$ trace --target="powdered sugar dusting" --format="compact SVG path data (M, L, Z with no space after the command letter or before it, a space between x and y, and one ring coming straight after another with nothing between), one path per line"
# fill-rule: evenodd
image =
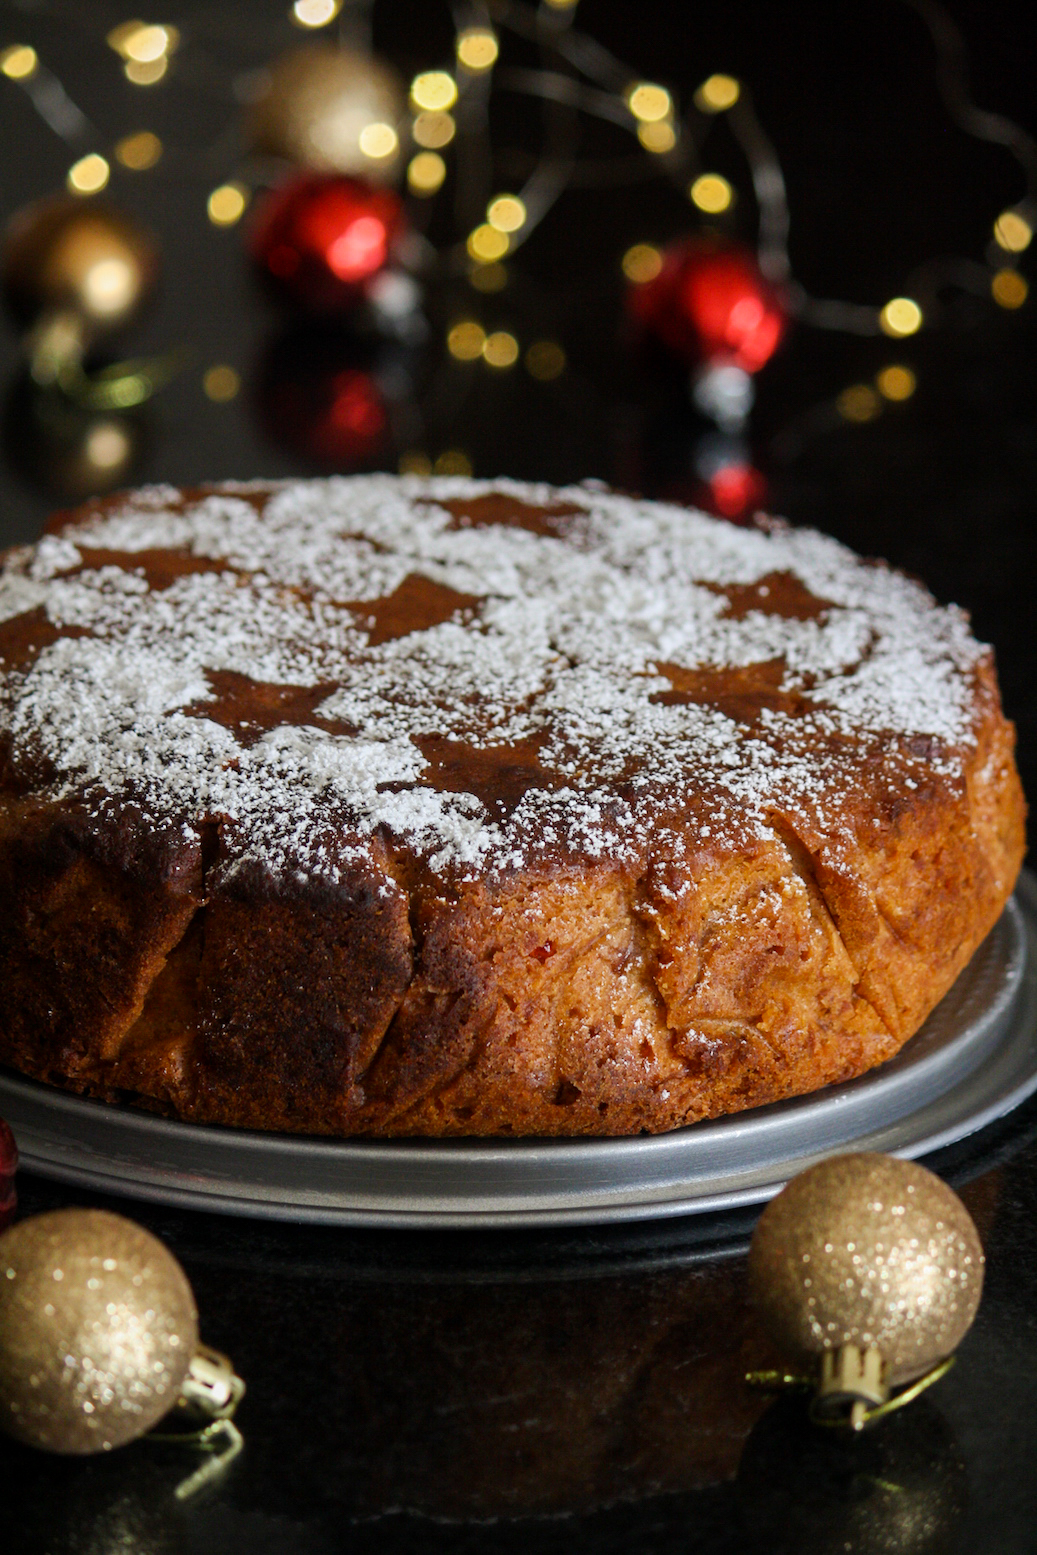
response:
M522 867L543 852L634 860L684 850L688 834L715 840L763 830L776 807L836 826L844 797L868 778L912 787L939 771L957 782L972 734L971 672L981 653L960 611L937 607L921 587L811 531L738 529L699 514L582 487L560 491L506 481L371 476L266 486L226 485L187 505L172 488L147 488L77 527L11 554L0 577L0 623L39 609L61 635L4 680L1 714L16 770L46 758L50 795L76 795L105 810L132 801L159 825L221 822L229 873L255 861L271 872L337 877L381 831L422 854L437 873ZM275 687L325 688L310 722L284 721L249 739L218 711L220 673ZM413 576L478 602L439 624L372 642L361 603L387 600ZM456 525L447 507L496 493L529 505L575 507L550 536L503 524ZM528 766L528 782L509 811L441 774L477 753L506 762L513 748ZM802 619L767 611L767 584L751 608L734 612L723 589L758 585L772 574L791 574L819 605ZM749 711L680 677L723 666L767 671L766 692ZM192 559L191 568L161 587L148 579L146 557L167 549ZM916 740L926 742L925 767L911 752ZM437 777L428 742L444 753Z

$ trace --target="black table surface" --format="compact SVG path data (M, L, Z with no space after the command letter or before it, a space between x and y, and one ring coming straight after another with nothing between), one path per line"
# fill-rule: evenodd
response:
M376 1233L263 1223L108 1201L161 1235L183 1262L197 1294L205 1341L230 1354L249 1385L239 1416L247 1447L222 1480L186 1504L173 1495L187 1469L175 1452L144 1442L100 1460L63 1461L0 1444L0 1548L14 1552L95 1552L568 1551L1033 1551L1037 1542L1037 1102L928 1162L961 1191L988 1255L984 1303L950 1375L881 1429L850 1443L809 1429L796 1399L772 1400L745 1388L744 1371L766 1352L746 1296L745 1252L755 1213L566 1233ZM1032 610L1037 463L1034 307L949 307L942 326L900 343L797 329L761 376L752 436L774 509L922 575L939 598L961 602L996 653L1025 783L1037 792L1037 681ZM793 267L811 292L872 302L897 293L914 265L938 251L982 257L993 215L1023 193L1016 164L950 125L936 92L931 47L911 5L762 6L744 1L705 13L584 1L579 21L646 76L667 79L684 95L711 70L728 69L748 80L783 160L793 206ZM681 490L698 436L682 376L634 353L621 325L619 255L633 241L674 237L690 223L669 192L652 184L567 194L496 299L472 292L463 276L429 289L430 345L412 370L425 407L428 450L463 446L476 472L565 481L593 476L656 494ZM217 232L205 218L205 193L237 166L186 156L155 175L114 172L109 195L156 230L163 244L164 286L126 346L135 355L186 343L189 363L152 407L134 479L176 482L320 472L262 419L273 349L306 348L259 294L243 260L240 228ZM106 5L2 5L0 41L31 42L109 139L146 126L176 145L212 146L236 111L226 82L296 41L281 5L211 6L206 46L224 79L189 69L148 97L120 79L102 37L123 16ZM1030 119L1035 27L1007 6L952 5L969 45L974 95L986 106ZM71 155L10 81L0 80L1 215L61 186ZM525 339L549 336L565 344L569 370L553 384L441 364L443 332L463 311ZM0 537L29 540L63 496L17 445L17 406L9 403L7 455L0 471ZM407 72L441 57L451 38L446 12L397 0L375 8L375 42ZM916 371L917 394L863 426L816 412L894 359ZM21 1174L20 1213L101 1199ZM202 372L216 362L234 365L246 388L223 405L202 393ZM20 346L13 323L0 334L0 377L15 400ZM169 13L187 40L203 22Z

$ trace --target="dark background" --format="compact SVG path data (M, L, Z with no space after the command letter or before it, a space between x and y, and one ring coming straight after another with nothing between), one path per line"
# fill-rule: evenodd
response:
M950 294L936 327L901 343L796 327L760 376L751 433L775 511L833 533L862 552L887 556L972 612L978 635L996 644L1007 708L1019 726L1024 784L1037 792L1037 711L1030 604L1035 578L1031 538L1037 489L1034 301L1011 313L973 296ZM665 81L684 105L703 76L724 69L746 81L782 162L790 197L792 272L810 294L876 305L904 291L916 267L945 254L982 262L996 215L1026 192L1021 169L1005 149L967 136L940 100L933 43L920 17L902 0L673 6L582 0L576 22L644 76ZM129 85L103 35L125 15L110 4L24 3L0 6L3 39L31 41L97 127L97 140L72 152L35 114L24 91L0 81L0 216L61 187L73 157L143 127L159 133L168 150L151 172L114 168L106 197L144 222L162 240L163 282L153 307L116 345L135 355L186 345L189 363L148 411L146 443L133 478L182 482L320 471L261 431L258 400L269 393L270 351L286 330L251 275L243 254L246 225L217 230L206 220L205 197L219 181L251 174L232 82L301 40L280 0L255 0L168 13L185 37L167 80L148 90ZM432 328L426 346L409 361L422 414L397 416L398 435L378 462L390 470L410 447L464 449L479 477L500 474L564 481L593 476L651 493L686 495L695 431L682 374L634 353L622 319L620 255L634 241L662 241L693 229L696 212L661 175L647 182L568 191L511 265L511 285L497 296L479 296L462 277L431 283L424 304ZM1034 129L1035 21L1031 8L955 1L946 9L964 35L973 99ZM526 376L444 365L444 333L458 315L564 344L570 369L551 385ZM377 0L374 42L404 73L450 61L452 32L448 7L414 0ZM864 426L841 424L830 408L837 393L892 361L907 362L919 375L915 397ZM10 456L0 472L0 539L30 538L60 497L10 469ZM753 242L756 214L741 153L718 122L703 162L729 176L741 197L729 230ZM532 100L501 93L492 124L499 148L531 146ZM204 368L218 361L237 367L246 387L235 401L213 406L200 390ZM588 120L583 152L602 158L630 155L631 136ZM0 384L17 374L18 336L11 324L0 336ZM457 240L446 191L433 203L432 236ZM496 187L514 186L527 160L503 155ZM524 60L522 45L507 41L508 59Z
M198 1294L205 1338L231 1353L250 1386L240 1419L249 1445L224 1485L183 1509L171 1490L191 1465L144 1444L100 1462L66 1464L0 1446L0 1544L14 1552L277 1552L678 1552L980 1551L1012 1555L1037 1548L1037 1149L1035 1104L931 1163L962 1189L989 1256L985 1304L951 1377L874 1439L847 1448L809 1435L795 1409L748 1397L741 1378L761 1344L746 1298L744 1249L754 1214L603 1233L393 1236L258 1225L129 1204L116 1206L159 1231L183 1260ZM921 574L940 599L960 601L997 651L1008 712L1018 722L1023 780L1037 793L1037 682L1032 609L1037 466L1034 302L1009 313L976 296L950 297L932 329L902 343L796 328L760 376L751 437L776 510ZM971 139L951 121L937 91L932 43L916 12L898 0L696 6L581 0L576 24L683 100L713 70L742 77L781 156L792 208L792 269L810 293L875 305L908 289L913 268L943 253L983 262L995 216L1025 193L1020 168L1003 149ZM154 308L117 343L129 355L189 346L185 368L150 407L136 478L176 482L320 472L263 426L273 345L299 342L256 286L243 256L244 225L217 231L205 217L208 190L249 171L231 81L300 40L279 0L168 9L185 40L167 82L146 92L126 84L103 35L128 14L107 4L24 3L0 5L0 43L30 41L98 127L98 151L138 128L157 131L169 149L153 172L114 170L107 196L160 235L165 270ZM594 476L656 494L686 491L697 436L683 374L636 350L622 318L620 256L631 243L679 236L693 227L691 207L662 181L569 192L513 264L507 290L483 297L460 276L427 288L428 343L406 363L415 390L380 464L391 470L409 448L465 450L478 477L505 474L565 481ZM1035 129L1036 22L1032 10L956 0L947 7L966 39L974 99ZM0 79L0 216L61 187L74 154L38 119L21 89ZM449 364L442 349L446 329L459 315L565 345L569 370L553 384ZM428 0L377 0L374 43L407 74L450 59L450 12ZM26 464L9 404L7 453L0 468L0 530L5 541L30 539L62 497ZM896 360L916 370L917 394L861 427L838 420L835 396ZM741 192L733 231L752 241L753 207L743 162L719 125L706 156ZM226 405L206 400L201 377L211 363L233 364L245 387ZM528 103L503 102L495 127L502 142L528 142ZM22 1177L23 1212L84 1197ZM0 383L11 398L18 373L18 332L0 330ZM588 153L625 156L630 143L607 126L590 131ZM437 201L435 237L458 236ZM522 157L499 168L504 188L522 173Z

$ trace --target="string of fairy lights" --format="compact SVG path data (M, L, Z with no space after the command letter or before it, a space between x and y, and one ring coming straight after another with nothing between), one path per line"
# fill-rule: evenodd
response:
M702 80L683 106L672 87L641 77L575 24L578 0L491 0L457 9L452 58L417 73L398 97L359 92L351 113L340 112L316 165L407 187L414 231L429 225L422 211L451 191L458 234L452 244L412 246L406 264L427 283L465 276L478 294L505 290L512 260L567 190L664 176L700 225L723 223L746 196L707 159L717 131L725 127L744 157L757 217L757 259L762 276L781 290L786 315L811 327L902 341L941 320L940 289L948 284L986 297L1009 313L1024 306L1030 290L1021 266L1037 226L1037 145L1018 125L973 105L968 93L963 42L938 0L905 0L927 26L934 46L938 81L949 114L967 133L1005 147L1024 171L1025 193L1011 207L994 212L983 259L940 260L918 268L900 293L874 304L810 297L791 271L788 248L790 212L780 160L756 112L748 85L730 74L714 73ZM200 153L167 146L151 128L135 129L107 145L34 46L16 39L0 49L0 74L26 92L37 114L75 153L65 176L69 194L87 199L107 188L115 167L145 175L175 151L178 176L208 181L203 194L208 221L217 229L236 226L270 172L269 145L253 144L244 152L232 133ZM144 93L176 79L178 59L209 47L201 22L189 29L131 18L108 30L105 42L127 82ZM562 341L538 338L523 343L509 330L488 328L475 315L450 321L443 342L448 359L504 371L522 362L533 379L547 383L565 373L568 358ZM517 188L493 187L494 168L505 161L490 140L488 107L493 92L517 94L541 103L544 144ZM371 0L293 0L287 18L302 34L319 35L336 28L341 50L370 58ZM838 417L851 424L873 420L884 404L908 400L917 386L914 369L894 361L871 382L847 385L834 400ZM616 257L632 289L656 280L666 259L665 246L641 236ZM580 127L586 117L604 120L631 135L631 155L592 159L580 153ZM230 78L227 100L236 119L260 95L270 74L261 67ZM241 373L229 363L204 368L203 390L214 403L232 400L241 388ZM469 462L461 449L445 449L435 460L413 448L401 456L402 468L463 469ZM90 30L89 11L45 0L33 11ZM539 46L538 66L510 62L508 36ZM212 168L223 157L224 177L213 181Z

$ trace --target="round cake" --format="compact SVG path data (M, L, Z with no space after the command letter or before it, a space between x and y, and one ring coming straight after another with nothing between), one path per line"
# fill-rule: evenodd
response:
M59 1086L201 1122L337 1135L617 1135L664 1130L841 1082L894 1055L952 983L1003 909L1022 859L1024 808L991 658L958 609L939 607L919 584L820 535L761 517L751 529L601 489L377 475L295 483L227 484L187 494L157 486L58 516L40 543L8 553L0 582L0 968L0 1062Z

